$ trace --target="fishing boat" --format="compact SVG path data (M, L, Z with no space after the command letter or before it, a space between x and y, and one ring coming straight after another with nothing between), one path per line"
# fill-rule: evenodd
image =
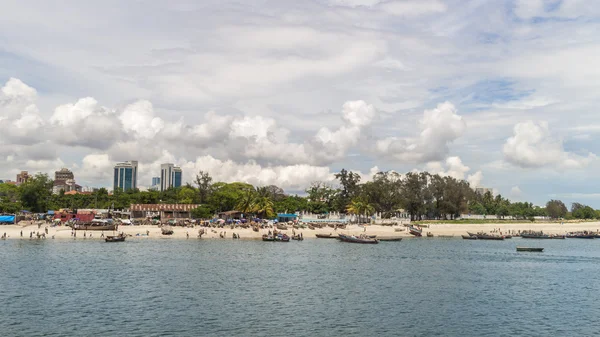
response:
M401 241L402 239L402 237L382 237L377 240L382 241L388 242L394 241Z
M315 234L317 238L328 239L335 239L338 237L331 234Z
M521 237L525 239L565 239L565 235L554 235L544 234L539 232L537 233L521 233Z
M275 238L271 235L263 234L262 237L262 241L275 241Z
M463 239L470 240L477 240L477 236L465 235L461 235Z
M422 236L422 229L411 225L409 228L410 235L411 234L415 236L420 237Z
M585 232L575 232L577 233L571 232L573 233L568 233L566 237L569 238L589 239L594 239L596 235L591 233Z
M77 223L73 225L73 230L84 230L88 231L92 230L111 231L116 230L117 224L111 219L104 219L96 218L89 222Z
M123 233L118 234L120 235L112 236L106 236L105 241L106 242L124 242L126 237L127 236Z
M290 241L290 237L286 234L277 234L279 235L275 236L275 241L278 242L288 242Z
M277 224L276 227L277 229L282 230L286 230L288 229L286 225L281 224Z
M484 240L503 240L506 238L503 236L492 234L488 234L481 232L474 234L476 233L467 232L470 237L476 237L477 239Z
M516 247L516 250L519 252L524 252L522 251L529 252L543 252L544 248L540 248L526 247Z
M340 234L339 233L338 238L338 239L343 242L357 243L364 244L377 244L379 241L376 239L372 239L362 236L364 237L358 237L350 235Z

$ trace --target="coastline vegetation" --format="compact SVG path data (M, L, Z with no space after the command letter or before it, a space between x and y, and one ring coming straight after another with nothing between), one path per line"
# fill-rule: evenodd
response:
M93 208L108 209L127 209L132 204L199 204L192 214L198 218L209 218L217 213L233 210L263 218L273 218L276 213L289 213L305 211L315 214L327 214L333 212L355 215L364 221L377 212L385 219L404 214L413 221L423 224L445 222L472 224L496 222L513 222L534 221L536 216L559 221L600 219L600 211L580 203L573 203L570 212L561 200L550 200L543 208L527 202L512 202L500 195L476 193L466 181L424 172L410 172L403 175L393 171L377 173L371 181L362 183L359 174L343 169L335 175L336 184L314 181L302 195L289 195L275 185L257 187L241 182L214 182L209 173L201 171L197 174L193 183L163 191L117 190L111 193L104 187L89 194L68 195L63 192L52 194L53 182L47 174L38 173L26 182L18 186L7 183L0 184L0 213L14 213L24 210L41 213L48 210ZM478 215L474 219L460 218L461 214Z

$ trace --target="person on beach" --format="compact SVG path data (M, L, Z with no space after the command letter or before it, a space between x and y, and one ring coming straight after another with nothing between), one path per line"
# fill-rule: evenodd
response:
M23 232L21 229L20 233L20 237L23 237Z
M189 232L186 231L186 239L189 239Z
M34 238L33 237L33 232L30 232L30 239Z
M101 234L101 238L104 238L104 234L102 230Z
M146 230L146 235L149 236L149 232L150 234L149 230Z

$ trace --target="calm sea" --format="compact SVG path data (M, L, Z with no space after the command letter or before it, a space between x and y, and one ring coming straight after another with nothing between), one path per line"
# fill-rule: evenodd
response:
M0 336L407 336L596 336L600 334L600 240L531 240L515 239L502 242L422 238L368 245L358 245L318 239L286 243L223 240L134 240L113 244L87 240L0 240ZM541 246L547 250L543 253L516 253L516 245Z

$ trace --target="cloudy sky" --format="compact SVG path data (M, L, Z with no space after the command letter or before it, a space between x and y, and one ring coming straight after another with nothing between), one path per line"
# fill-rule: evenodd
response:
M542 204L553 197L600 207L600 160L600 114L596 111L600 100L600 3L593 0L388 0L227 1L151 0L60 1L4 0L0 14L0 148L0 179L13 179L20 170L51 172L64 166L72 169L80 185L111 187L113 166L117 161L140 160L140 185L148 186L164 161L181 165L189 182L198 170L207 170L218 180L280 185L288 192L303 190L313 180L332 180L332 174L343 168L359 171L368 180L373 172L427 170L469 180L474 185L493 188L509 198Z

